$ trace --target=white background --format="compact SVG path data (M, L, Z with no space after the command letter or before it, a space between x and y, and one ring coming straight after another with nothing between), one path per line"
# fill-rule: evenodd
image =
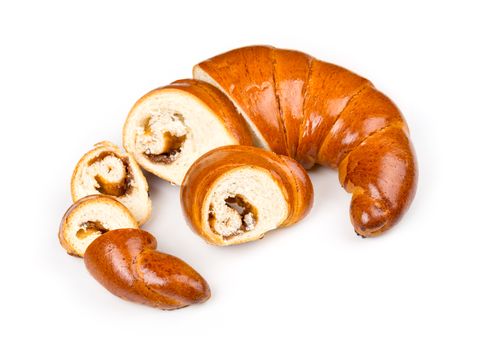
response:
M483 284L482 173L483 12L474 1L399 3L366 1L262 2L185 2L184 1L123 2L2 1L0 5L0 57L1 229L0 348L7 349L26 347L82 349L104 346L109 348L310 349L481 349L483 345ZM294 227L274 232L261 241L236 247L219 248L207 245L187 228L180 210L177 188L149 176L154 207L152 220L144 227L157 236L159 249L180 257L196 268L210 283L213 297L204 304L168 313L123 301L109 294L88 274L81 260L68 256L57 242L57 229L62 213L70 206L69 179L76 162L94 143L105 139L120 143L123 121L133 103L147 91L180 78L189 77L193 64L226 50L249 44L268 44L305 51L321 59L340 64L370 79L396 102L407 118L420 165L419 189L412 206L400 224L380 238L362 240L353 233L348 212L350 197L340 188L335 171L320 168L311 172L316 192L314 208L307 219Z

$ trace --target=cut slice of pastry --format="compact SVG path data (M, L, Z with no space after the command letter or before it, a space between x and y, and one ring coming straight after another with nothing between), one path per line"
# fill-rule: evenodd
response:
M102 195L92 195L80 199L73 204L67 211L63 217L60 225L59 234L59 240L63 248L71 255L83 257L85 251L90 244L98 237L104 233L111 230L123 228L137 228L138 225L136 220L125 206L111 197Z
M146 170L158 176L175 184L180 185L187 170L197 158L210 150L223 145L252 145L251 133L243 118L229 100L217 89L209 84L199 81L186 79L175 82L165 87L159 88L150 92L138 100L130 112L125 123L123 133L123 143L126 150L133 155L137 162Z
M217 245L228 245L242 243L262 238L266 232L284 226L288 226L299 221L308 214L313 202L313 190L311 182L305 170L295 161L288 157L254 147L244 146L225 146L208 152L196 161L186 175L181 188L181 201L185 216L192 229L208 242Z
M123 152L115 145L109 142L105 141L95 145L95 148L84 155L77 164L71 179L71 189L72 197L74 202L86 196L96 194L100 194L112 196L126 206L141 225L147 221L151 213L151 201L148 194L148 185L143 173L132 156Z

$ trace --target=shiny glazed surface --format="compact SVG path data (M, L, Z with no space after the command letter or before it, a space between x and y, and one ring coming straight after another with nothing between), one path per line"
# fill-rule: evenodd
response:
M371 82L344 68L318 60L303 53L266 46L251 46L233 50L214 57L198 64L241 108L266 139L274 152L292 157L308 169L317 164L338 168L341 176L341 183L348 192L353 193L351 208L351 219L357 233L365 237L378 235L396 223L408 208L415 194L417 183L417 166L413 148L408 137L408 128L400 111L390 99L376 89Z
M173 256L156 251L157 242L154 236L147 232L139 229L120 229L107 232L92 242L85 252L84 261L88 270L94 278L113 294L127 300L163 309L175 309L206 301L210 296L210 289L206 281L191 267L183 261Z

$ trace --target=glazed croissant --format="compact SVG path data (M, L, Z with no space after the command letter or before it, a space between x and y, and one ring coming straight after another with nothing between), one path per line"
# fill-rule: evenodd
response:
M181 187L181 203L186 218L195 232L210 243L218 245L238 244L262 238L266 232L279 227L288 226L297 222L306 216L312 206L313 200L313 187L307 172L295 161L288 157L254 147L234 145L217 148L207 153L198 159L188 171Z
M138 229L119 229L107 232L92 242L87 249L84 256L84 261L88 270L94 278L113 294L124 299L163 309L175 309L206 301L210 296L210 289L207 283L193 268L183 261L175 257L155 250L157 245L155 237L145 231Z
M379 234L394 225L407 209L415 193L417 178L416 158L410 141L407 126L401 113L391 100L379 91L367 80L341 67L318 60L304 53L264 46L253 46L234 50L209 59L195 66L193 72L195 79L208 82L217 87L227 95L254 130L259 145L295 159L308 169L316 163L339 169L339 176L342 186L353 195L351 205L351 219L357 233L363 236L373 236Z

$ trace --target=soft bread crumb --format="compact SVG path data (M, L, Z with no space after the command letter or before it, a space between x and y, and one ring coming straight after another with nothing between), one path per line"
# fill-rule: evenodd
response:
M117 157L113 155L108 155L102 159L95 162L87 167L86 172L87 177L84 178L86 186L90 186L97 189L100 187L97 181L95 180L96 176L100 176L104 181L114 183L118 183L124 181L127 175L126 168L122 160Z
M136 151L139 153L144 153L148 155L157 155L169 152L170 150L170 143L166 136L167 133L171 135L179 138L186 135L188 131L181 114L168 110L159 109L158 111L147 117L146 123L144 127L140 126L136 128Z
M186 173L195 160L208 151L221 146L237 144L237 140L228 132L225 125L216 114L205 104L195 96L180 90L172 89L161 89L145 98L133 108L124 126L123 143L127 151L134 155L137 162L146 170L172 183L180 185ZM168 162L153 162L147 155L146 150L152 154L162 154L166 149L165 131L175 136L186 136L177 155ZM178 121L171 119L176 115L182 116L182 120ZM148 136L143 136L147 131ZM149 133L153 134L150 138Z
M89 195L100 194L110 195L114 197L128 208L140 224L146 222L150 215L151 211L151 203L148 193L148 186L144 175L132 156L121 152L121 150L114 145L108 142L103 142L96 145L97 147L90 151L81 159L77 165L72 178L72 195L74 202Z
M62 236L61 240L65 241L70 249L70 253L80 256L83 256L86 249L93 241L103 233L112 230L122 228L138 228L137 221L123 205L114 199L106 196L100 196L97 195L84 198L74 204L63 219L60 234Z
M213 188L205 200L204 206L205 220L204 225L206 231L224 239L230 239L243 241L261 238L265 232L276 228L284 221L288 214L288 207L282 190L266 169L246 166L235 169L224 174L214 183ZM238 207L226 202L228 198L242 198L244 202Z

